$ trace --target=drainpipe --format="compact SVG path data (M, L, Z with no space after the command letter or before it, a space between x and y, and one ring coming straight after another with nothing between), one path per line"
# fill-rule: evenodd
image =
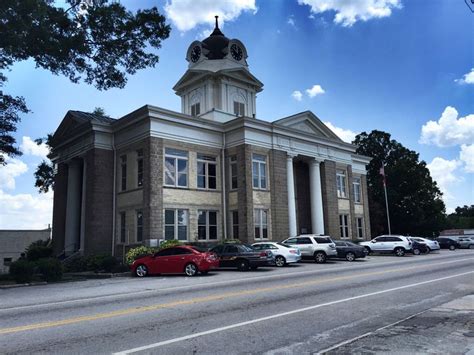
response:
M116 174L116 152L115 145L114 132L112 135L113 161L113 209L112 207L113 215L112 236L112 256L115 256L115 240L116 218Z
M226 143L225 136L225 132L223 132L222 135L222 143L221 162L221 166L222 174L221 172L222 180L222 194L223 216L223 233L224 239L227 239L227 219L226 198L226 189L225 158L225 147Z

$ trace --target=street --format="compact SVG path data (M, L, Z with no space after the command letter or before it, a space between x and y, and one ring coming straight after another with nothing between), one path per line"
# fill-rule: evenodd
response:
M189 278L182 276L158 276L142 279L125 277L0 290L0 347L5 354L40 353L109 353L212 354L257 353L276 354L313 353L329 349L338 354L337 345L445 303L474 293L474 252L470 250L442 251L428 255L399 257L389 256L372 256L351 263L337 260L322 264L306 262L282 268L268 267L252 272L241 272L230 270L212 272L208 275ZM346 353L351 345L344 345Z

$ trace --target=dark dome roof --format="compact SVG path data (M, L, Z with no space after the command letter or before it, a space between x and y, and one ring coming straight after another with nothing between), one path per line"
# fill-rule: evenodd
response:
M202 47L208 50L208 54L205 54L207 58L211 60L218 59L223 59L227 53L228 45L230 40L222 33L218 27L217 16L216 17L216 26L214 30L210 36L202 41Z

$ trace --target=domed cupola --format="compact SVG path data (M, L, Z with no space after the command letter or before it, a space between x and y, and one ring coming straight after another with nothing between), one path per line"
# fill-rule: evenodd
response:
M228 46L230 41L221 31L218 26L218 16L215 16L216 20L216 24L214 29L210 36L202 41L202 46L204 54L209 60L221 59L225 58L228 52Z

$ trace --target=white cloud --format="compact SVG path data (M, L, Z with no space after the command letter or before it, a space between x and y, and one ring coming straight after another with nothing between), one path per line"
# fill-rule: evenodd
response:
M0 189L0 229L41 229L45 228L52 223L52 217L53 195L52 191L46 194L39 194L34 196L30 194L18 194L14 195L6 193Z
M458 117L458 111L453 107L447 106L438 121L428 121L422 128L421 136L419 142L423 144L432 144L441 147L453 146L463 144L471 144L474 140L474 114L471 114L464 117Z
M21 149L21 150L24 154L36 156L46 159L49 152L48 146L43 142L43 143L39 145L34 142L31 138L27 136L23 136L22 140Z
M354 140L357 133L347 129L348 130L338 127L334 126L332 123L327 121L323 123L329 128L338 136L344 141L350 143Z
M290 15L287 21L287 25L288 24L293 27L296 28L296 23L294 17L294 15Z
M214 16L218 14L220 27L223 27L226 21L232 21L239 17L244 12L250 12L254 14L258 11L254 0L228 0L224 1L208 0L168 0L164 7L167 18L171 20L178 30L184 32L190 30L199 25L203 25L214 26L215 20Z
M325 93L325 90L319 85L313 85L313 87L309 89L306 90L307 95L312 98L318 95L321 95Z
M457 79L454 81L460 84L474 84L474 68L472 68L470 72L466 74L460 79Z
M28 167L25 163L18 159L6 157L6 161L7 165L3 166L0 166L0 189L6 189L11 190L15 189L15 178L23 174L28 171Z
M451 199L452 197L448 190L449 185L453 183L463 180L455 174L456 170L460 167L461 163L457 160L447 160L440 157L435 157L431 163L427 164L427 168L429 169L431 177L436 181L441 191L443 192L445 199Z
M297 101L301 101L303 96L303 95L300 90L296 90L290 95Z
M299 5L306 5L310 6L310 12L316 14L328 11L333 11L336 13L334 21L336 23L346 27L350 27L358 21L367 21L373 18L378 18L389 17L391 14L393 9L398 9L402 8L401 0L328 0L298 0Z
M460 156L460 160L465 164L464 169L465 167L466 172L473 173L474 173L474 144L469 145L463 144L461 147Z

